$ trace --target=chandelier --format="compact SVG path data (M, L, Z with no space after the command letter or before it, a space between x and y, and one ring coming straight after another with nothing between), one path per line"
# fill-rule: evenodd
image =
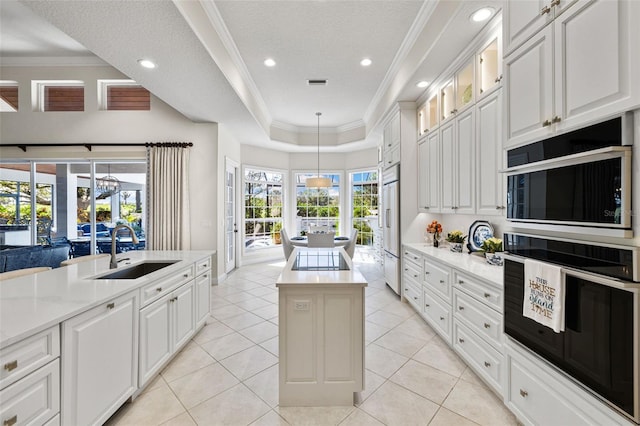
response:
M317 177L309 178L306 181L306 188L330 188L332 183L331 179L327 178L320 177L320 169L319 165L320 157L320 120L321 112L316 112L317 120L318 124L317 125Z
M119 193L121 189L121 185L119 180L113 176L110 175L110 165L108 165L108 172L107 176L96 179L96 189L98 193L100 193L101 199L109 196L114 195Z

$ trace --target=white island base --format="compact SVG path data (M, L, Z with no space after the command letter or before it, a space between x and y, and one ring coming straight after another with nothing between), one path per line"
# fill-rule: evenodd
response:
M354 404L354 394L364 390L364 290L367 284L362 275L354 269L343 249L335 249L347 259L349 270L291 270L298 252L306 253L303 248L295 250L276 284L279 290L279 406L350 406Z

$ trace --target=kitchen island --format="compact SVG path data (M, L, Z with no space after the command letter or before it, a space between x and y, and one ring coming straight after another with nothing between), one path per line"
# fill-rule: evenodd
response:
M315 406L354 405L354 393L364 390L364 293L367 282L355 267L343 248L318 249L306 248L295 248L276 283L279 293L279 406Z
M211 268L213 251L136 251L119 255L119 269L109 269L109 258L102 258L0 282L0 365L0 416L4 424L102 424L128 399L137 395L206 322L210 304Z

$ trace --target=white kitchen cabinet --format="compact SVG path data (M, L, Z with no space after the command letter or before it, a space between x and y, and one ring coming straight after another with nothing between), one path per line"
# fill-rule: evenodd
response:
M138 338L138 291L136 290L95 307L62 323L62 424L75 425L102 424L137 390Z
M634 50L640 32L637 27L637 22L640 17L640 3L631 1L580 0L570 6L565 1L561 14L555 13L553 22L543 28L507 56L504 63L507 93L506 102L507 137L506 146L515 146L547 137L556 133L577 128L587 123L637 107L640 103L640 88L634 80L640 72L640 59ZM517 2L511 9L516 10L521 2Z
M211 275L210 269L209 271L197 277L195 282L196 302L196 314L195 318L196 324L196 329L197 329L204 325L209 314L210 308Z
M499 89L477 103L475 112L476 120L476 148L477 165L475 186L476 190L476 212L480 215L501 215L505 212L504 199L505 188L503 174L499 172L503 167L502 128L502 90Z
M441 209L443 213L474 213L474 204L475 142L475 132L474 113L473 109L468 109L456 116L455 120L444 124L440 128L440 142L442 157L442 181L441 198L442 202Z
M144 308L140 312L140 353L139 384L141 388L153 377L188 340L192 336L195 329L194 282L191 281Z
M438 98L436 92L418 109L418 136L419 138L425 135L429 132L434 130L438 125L438 104L437 102Z
M418 210L423 212L436 213L440 212L440 195L441 191L440 184L441 178L440 173L441 167L440 148L439 144L440 139L439 131L436 129L428 135L426 139L419 144L418 151Z
M418 146L418 210L422 212L429 212L430 207L429 200L429 181L430 177L429 158L429 144L427 140L420 142Z
M396 112L391 117L390 121L385 126L383 132L383 157L384 167L387 168L392 166L400 162L400 151L401 129L400 120L401 122L400 112Z
M421 254L411 250L405 249L403 252L403 274L402 276L403 290L402 294L405 300L406 300L413 305L414 309L421 311L422 307L422 266L423 260Z
M427 286L423 286L423 305L424 303L423 317L450 347L452 345L451 338L452 336L451 331L452 317L451 306L445 302L432 292Z
M476 101L478 101L489 94L494 90L500 88L503 75L502 72L502 39L499 35L495 35L490 41L483 46L477 56L477 84L478 88Z
M503 393L504 373L504 357L501 352L488 345L485 340L468 328L454 314L453 336L452 341L454 350L472 367L474 371L500 395Z
M60 412L60 370L59 359L57 358L48 364L38 369L15 383L0 391L0 420L3 426L20 425L43 425Z

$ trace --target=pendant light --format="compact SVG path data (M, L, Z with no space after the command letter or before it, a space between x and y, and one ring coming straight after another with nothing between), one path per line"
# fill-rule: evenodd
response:
M332 183L331 179L327 178L320 177L320 169L319 165L320 155L320 120L321 112L316 112L317 119L318 123L317 128L317 177L311 178L306 179L306 188L330 188Z
M108 175L96 180L96 188L98 193L100 193L100 198L105 198L119 193L121 189L121 185L118 179L110 175L110 163L108 166Z

